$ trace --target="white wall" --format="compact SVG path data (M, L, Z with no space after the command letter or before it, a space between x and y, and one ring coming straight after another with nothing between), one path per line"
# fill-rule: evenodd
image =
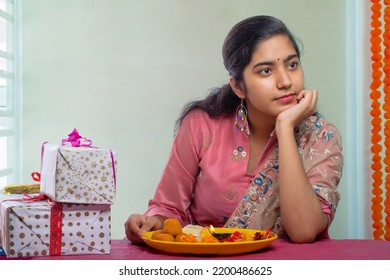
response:
M47 140L59 143L75 126L86 138L92 138L96 146L114 148L118 153L118 179L116 203L112 206L112 222L113 238L122 238L124 234L123 224L130 213L144 211L159 179L172 143L174 123L182 107L187 101L204 96L210 88L224 84L228 81L228 76L222 65L221 50L222 43L227 33L234 24L247 17L260 14L269 14L281 18L304 44L302 60L308 88L317 88L320 93L320 110L337 125L344 137L346 129L345 116L345 1L335 0L321 1L303 0L285 1L251 0L236 1L232 0L196 1L166 0L28 0L22 4L23 36L24 147L24 181L31 182L30 173L40 169L40 148L42 143ZM344 177L339 187L342 197L331 232L333 238L347 238L347 184Z

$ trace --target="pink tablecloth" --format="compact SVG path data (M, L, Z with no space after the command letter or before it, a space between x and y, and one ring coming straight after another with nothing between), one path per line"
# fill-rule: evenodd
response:
M221 256L215 255L188 255L165 253L146 246L139 246L133 245L125 239L121 240L112 240L111 254L105 255L84 255L23 258L23 259L46 260L52 259L55 260L148 260L155 260L198 259L231 259L252 260L256 259L273 260L390 260L390 242L381 240L345 239L342 240L332 239L317 241L311 244L294 244L284 239L277 239L268 247L255 252L236 255L225 255ZM8 259L4 256L1 256L0 260ZM9 258L9 260L14 260L18 258Z

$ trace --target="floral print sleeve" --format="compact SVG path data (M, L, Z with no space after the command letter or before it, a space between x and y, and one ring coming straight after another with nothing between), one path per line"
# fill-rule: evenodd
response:
M307 175L311 183L321 202L324 213L328 215L329 225L333 219L340 197L337 188L342 175L343 162L341 138L337 129L331 124L327 122L319 114L310 118L297 129L298 141L298 146Z

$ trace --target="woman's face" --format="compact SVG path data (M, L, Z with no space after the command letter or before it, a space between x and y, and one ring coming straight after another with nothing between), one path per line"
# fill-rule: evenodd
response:
M264 117L274 119L283 111L297 103L296 98L299 92L303 90L304 84L304 76L298 55L287 36L283 35L276 35L257 45L253 53L251 60L244 70L243 75L243 81L241 84L245 95L249 118L251 120L262 118Z

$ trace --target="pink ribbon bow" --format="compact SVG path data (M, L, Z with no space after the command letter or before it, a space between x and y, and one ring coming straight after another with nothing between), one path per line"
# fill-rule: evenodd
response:
M80 135L76 128L74 128L72 132L69 134L67 139L63 139L62 141L62 145L70 145L73 147L78 147L82 146L85 147L89 147L92 145L92 141L84 137L80 136Z

